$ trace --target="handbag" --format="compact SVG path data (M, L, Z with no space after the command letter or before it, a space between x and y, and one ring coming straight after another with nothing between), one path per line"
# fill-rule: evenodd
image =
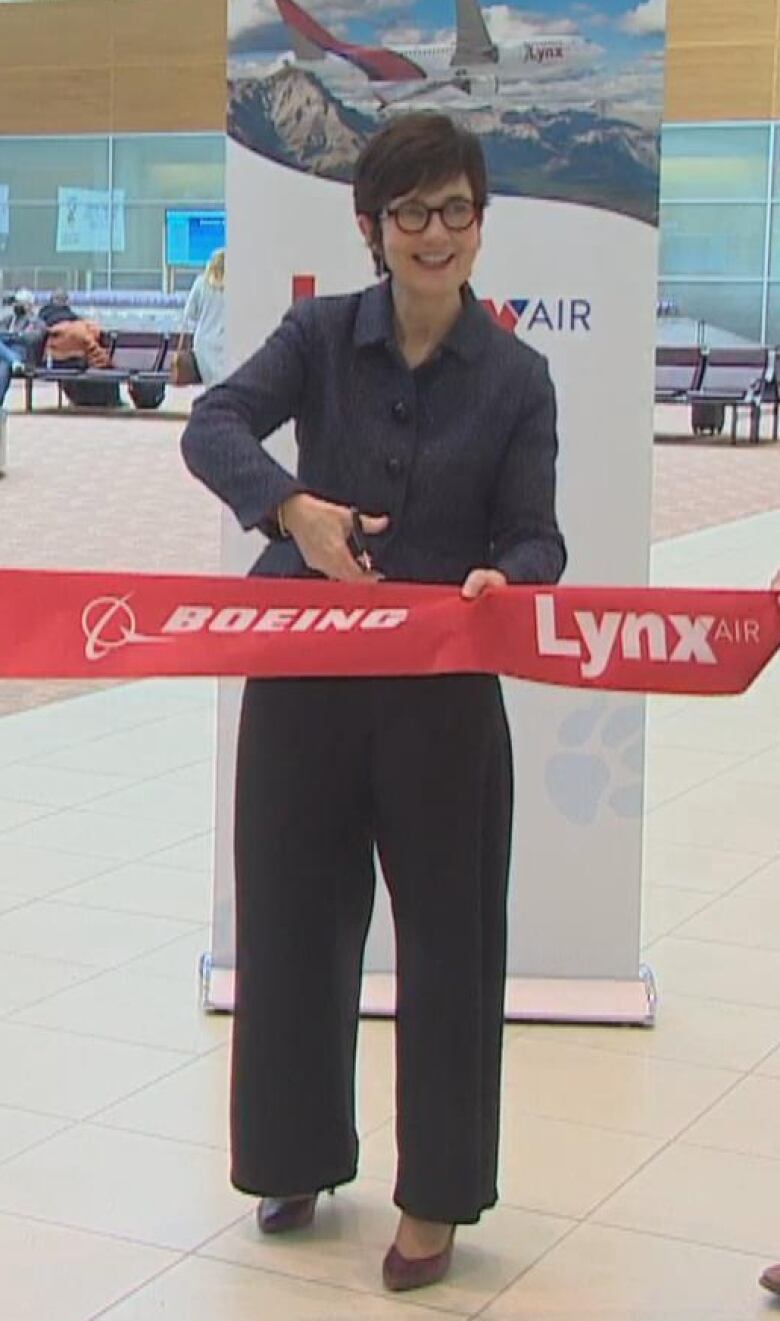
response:
M179 347L174 351L171 362L170 375L171 384L175 386L182 386L193 385L201 383L202 379L194 352L191 348L185 348Z

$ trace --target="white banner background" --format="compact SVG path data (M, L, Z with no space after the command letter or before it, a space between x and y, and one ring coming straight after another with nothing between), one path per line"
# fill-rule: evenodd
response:
M515 755L516 800L510 899L509 1010L520 1016L646 1019L649 997L639 974L644 702L636 697L601 696L506 682L505 689ZM585 206L498 196L489 209L474 285L477 294L501 307L509 298L529 298L530 306L517 330L521 335L539 298L557 323L557 300L588 300L590 326L551 330L540 316L524 337L548 357L559 400L559 515L570 553L567 582L643 584L647 581L651 467L656 231L647 224ZM228 296L230 357L234 364L253 351L278 322L291 301L292 274L313 274L322 295L348 291L371 283L371 264L352 219L351 191L347 186L290 170L231 141L228 145ZM233 968L232 802L236 718L240 685L228 681L220 687L217 832L212 960L217 971ZM373 974L392 974L393 948L389 907L381 886L367 948L366 969ZM259 550L260 537L243 535L228 514L224 521L224 568L243 571ZM272 451L291 467L295 459L290 427L272 441ZM386 976L369 989L368 1004L387 1008L393 986ZM230 994L224 988L206 994L218 1007Z

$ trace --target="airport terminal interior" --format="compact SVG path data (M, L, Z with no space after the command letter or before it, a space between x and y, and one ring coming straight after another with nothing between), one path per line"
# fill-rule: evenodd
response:
M659 988L655 1026L506 1023L499 1207L459 1230L453 1268L442 1284L395 1298L382 1289L381 1259L394 1234L393 1023L373 1018L361 1022L358 1076L360 1177L321 1202L313 1225L294 1236L259 1238L253 1201L228 1184L229 1016L203 1012L198 969L210 941L217 685L209 679L152 679L127 683L0 679L0 1321L380 1321L391 1316L506 1321L769 1321L780 1304L757 1280L780 1253L780 668L776 660L740 698L650 697L647 706L641 953ZM66 288L80 310L112 329L175 335L195 266L177 256L177 215L220 226L225 207L224 0L0 0L0 269L3 294ZM777 346L780 332L780 0L667 0L667 106L663 131L658 345ZM0 497L0 566L211 573L220 570L220 506L183 469L178 442L198 388L169 386L159 409L108 409L62 408L55 382L38 380L31 412L22 378L10 384ZM768 407L754 444L743 413L736 445L727 433L693 437L688 409L659 402L654 411L651 583L660 586L764 588L780 566L780 449ZM63 253L61 189L102 195L101 240L89 251ZM586 748L619 787L626 763L603 736L610 698Z

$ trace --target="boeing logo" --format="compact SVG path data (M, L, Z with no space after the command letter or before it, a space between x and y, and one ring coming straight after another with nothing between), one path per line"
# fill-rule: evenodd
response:
M136 616L129 604L130 594L124 597L102 597L94 599L87 604L82 612L81 623L85 641L85 655L87 660L95 662L103 659L112 652L129 644L154 643L165 640L158 636L143 634L138 630Z
M124 597L102 597L93 599L84 608L81 619L87 661L98 662L126 645L166 643L176 636L207 632L218 635L232 635L244 633L314 633L363 631L372 632L396 629L408 622L410 611L405 608L342 609L338 608L279 608L223 607L218 609L208 605L182 604L175 607L156 634L140 632L129 594Z
M218 610L206 605L181 605L175 609L163 626L163 634L185 634L206 631L215 634L305 632L351 632L357 629L368 631L395 629L407 623L410 611L405 608L383 608L346 610L339 608L315 608L281 607L262 609L247 607L225 607Z

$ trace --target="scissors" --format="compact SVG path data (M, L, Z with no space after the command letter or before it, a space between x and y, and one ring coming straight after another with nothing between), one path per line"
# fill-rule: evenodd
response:
M353 507L350 511L351 519L351 530L347 540L348 549L358 565L364 572L369 573L373 571L373 561L364 536L360 515L357 509Z

